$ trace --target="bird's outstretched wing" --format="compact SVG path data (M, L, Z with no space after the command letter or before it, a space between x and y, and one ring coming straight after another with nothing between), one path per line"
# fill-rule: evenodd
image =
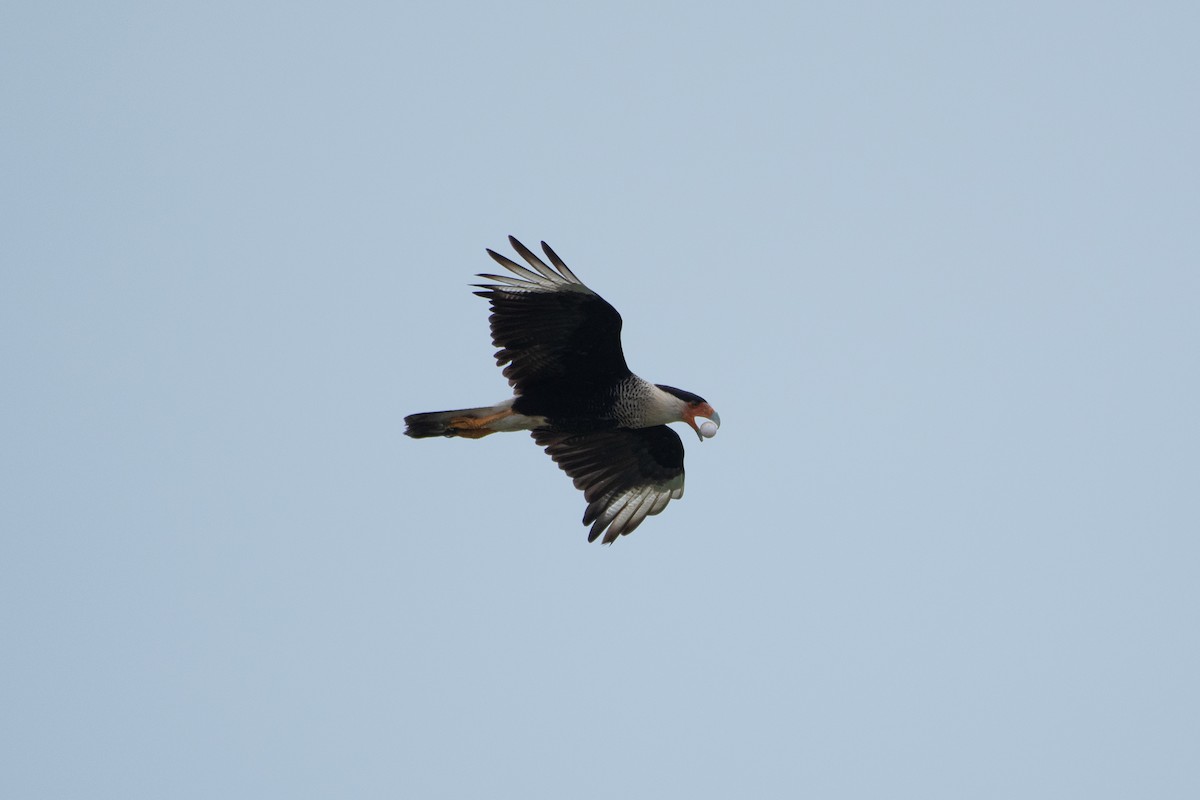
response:
M489 249L488 254L513 275L480 274L494 283L475 285L482 290L474 293L491 301L490 325L494 345L500 348L494 356L517 394L532 394L542 387L551 386L556 393L585 393L598 387L609 386L630 375L620 343L621 316L610 304L583 284L545 242L540 243L553 268L513 237L508 237L512 246L529 265L529 269Z
M660 513L670 500L682 498L684 486L684 448L678 435L665 425L638 429L620 429L578 434L542 429L532 431L533 438L574 481L575 487L583 491L588 504L582 524L593 524L587 538L592 542L603 533L603 542L610 545L618 536L632 532L648 516Z

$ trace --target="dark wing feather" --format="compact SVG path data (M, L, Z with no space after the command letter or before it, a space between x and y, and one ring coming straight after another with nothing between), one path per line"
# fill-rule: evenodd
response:
M543 241L542 247L554 267L549 266L516 239L509 236L510 243L529 265L529 269L489 249L488 254L513 275L480 274L495 283L476 285L483 290L475 293L489 299L492 311L490 322L497 362L518 394L529 394L549 385L558 393L584 393L595 388L613 384L630 374L620 343L621 315L608 303L584 285Z
M610 544L620 535L631 533L648 516L660 513L670 500L682 498L684 485L684 449L679 436L666 425L639 429L619 429L579 434L542 429L532 431L533 438L574 481L575 487L582 490L588 503L582 523L592 525L588 538L593 541L604 532L603 543Z

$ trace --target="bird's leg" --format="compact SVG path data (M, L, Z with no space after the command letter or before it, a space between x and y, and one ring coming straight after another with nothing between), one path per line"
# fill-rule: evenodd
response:
M493 423L513 415L511 408L507 408L497 413L481 417L474 417L464 416L451 419L447 425L446 435L474 439L481 438L497 431L490 428Z
M495 430L481 429L469 429L461 430L449 427L444 435L448 437L454 437L474 439L479 439L496 432Z

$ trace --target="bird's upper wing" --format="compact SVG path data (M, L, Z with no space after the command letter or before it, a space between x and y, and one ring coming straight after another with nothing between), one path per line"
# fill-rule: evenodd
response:
M480 274L495 283L476 285L482 290L475 293L490 300L492 312L490 322L497 361L519 395L551 383L557 391L585 391L592 387L611 385L630 374L620 343L622 320L616 309L580 281L553 250L542 241L542 248L556 270L552 268L512 236L508 237L511 244L530 266L530 270L489 249L488 254L513 275Z
M678 434L664 425L638 429L618 429L576 434L543 429L531 431L533 438L574 481L575 487L582 490L588 503L583 519L585 525L593 523L587 539L593 541L604 532L603 543L610 544L620 535L631 533L647 516L660 513L670 500L682 498L684 486L684 449Z

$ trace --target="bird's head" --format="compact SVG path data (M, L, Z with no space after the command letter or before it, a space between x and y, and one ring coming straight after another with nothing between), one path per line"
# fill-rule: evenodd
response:
M658 384L657 387L679 399L682 404L680 419L695 430L700 440L715 436L720 425L720 417L710 404L702 398L692 393L672 387ZM707 420L698 424L697 419Z

